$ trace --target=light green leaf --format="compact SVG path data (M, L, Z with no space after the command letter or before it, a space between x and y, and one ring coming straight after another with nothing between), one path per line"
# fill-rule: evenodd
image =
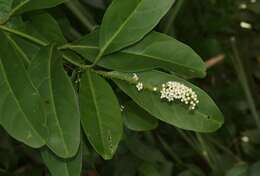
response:
M97 64L101 66L109 69L126 72L127 71L142 71L157 68L162 68L168 71L171 71L187 77L204 77L206 74L206 68L204 63L202 59L188 46L178 41L171 37L161 33L155 32L151 32L141 41L137 44L113 54L105 56ZM75 51L90 61L93 62L98 53L98 31L86 36L74 43L65 46Z
M44 102L47 119L47 126L49 133L47 144L51 149L54 153L63 158L68 158L74 156L78 150L80 142L80 115L77 96L75 92L72 84L69 78L63 68L61 55L55 50L53 46L42 49L32 62L30 66L29 70L33 83L37 87Z
M41 99L39 93L32 83L25 69L22 61L17 52L16 48L11 44L9 39L7 35L1 32L0 33L0 90L0 123L9 134L16 139L32 147L37 148L42 146L45 144L46 134L46 119L44 113Z
M167 12L171 7L175 0L160 0L162 1L154 0L114 0L111 4L107 10L105 14L101 25L100 34L100 38L99 45L101 49L101 53L108 54L119 50L130 45L135 43L140 40L158 24L160 20Z
M94 148L104 159L111 159L116 150L117 147L122 135L122 121L119 103L112 89L108 83L104 79L100 77L96 74L88 70L83 76L81 80L80 91L80 99L81 119L83 128L87 137Z
M82 161L82 151L80 148L76 156L70 159L66 159L58 158L56 155L46 148L46 149L41 152L41 156L42 156L44 162L48 168L52 176L79 176L81 175Z
M135 131L148 131L154 129L158 126L158 121L148 113L131 101L124 105L123 118L124 116L124 123L126 126L128 128Z
M212 132L216 130L222 126L223 122L223 115L214 102L204 91L188 82L176 76L157 71L151 71L147 72L142 72L138 73L141 82L145 85L151 87L156 87L160 89L163 83L170 81L176 81L182 83L187 86L191 88L195 91L198 96L199 103L194 111L189 110L189 107L180 103L174 102L169 103L169 102L160 99L159 92L155 93L155 92L145 90L140 92L136 89L135 85L131 85L124 81L114 80L119 87L128 95L140 106L152 115L157 118L165 122L175 126L179 128L200 132ZM128 77L132 77L132 74L129 74Z

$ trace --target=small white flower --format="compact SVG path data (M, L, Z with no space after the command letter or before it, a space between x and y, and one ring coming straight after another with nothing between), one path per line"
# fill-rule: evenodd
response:
M252 25L250 23L242 21L241 23L240 21L240 27L246 29L252 29Z
M188 87L181 83L174 81L170 81L165 84L162 84L162 88L160 92L161 94L161 99L165 99L169 102L171 102L175 100L178 100L183 103L187 105L189 105L189 109L192 110L194 110L199 102L197 95L192 89Z
M248 136L244 136L241 138L242 142L247 143L249 142L249 137Z
M154 87L153 90L155 92L159 89L156 87Z
M143 90L144 86L143 88L143 83L139 82L136 86L137 90L139 91Z
M120 109L122 113L123 112L125 108L123 105L120 105Z
M256 0L252 0L249 2L253 3L256 3Z
M202 151L202 155L206 157L208 156L208 152L206 151Z
M138 75L135 73L134 73L132 78L136 81L140 80L139 79Z
M239 8L242 9L246 9L247 8L247 4L243 3L239 5Z

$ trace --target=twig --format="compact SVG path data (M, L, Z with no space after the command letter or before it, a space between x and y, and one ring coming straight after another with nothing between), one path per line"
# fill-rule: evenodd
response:
M217 56L211 58L206 61L206 65L207 69L208 69L220 63L225 59L225 55L223 54L220 54L216 55Z
M245 69L243 65L242 59L240 57L239 52L237 48L236 38L235 37L231 37L230 39L232 48L234 55L235 56L231 58L233 58L234 66L236 70L241 83L245 93L247 100L253 116L255 120L256 124L256 125L260 130L260 119L257 112L255 101L253 97L252 93L250 89L248 78L246 74Z

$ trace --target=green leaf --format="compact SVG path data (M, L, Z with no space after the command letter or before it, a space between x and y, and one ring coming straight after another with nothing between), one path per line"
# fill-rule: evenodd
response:
M29 11L42 9L51 8L59 5L65 2L65 0L30 0L30 1L21 7L17 12L18 13L23 13ZM23 2L27 0L14 0L14 6L18 6L17 5L22 3Z
M119 103L112 89L108 83L104 79L100 77L96 74L88 70L83 76L81 81L80 90L80 99L81 119L83 128L87 137L94 148L104 159L111 159L116 150L117 147L122 135L122 121Z
M54 42L58 44L61 44L66 43L66 39L65 39L57 21L50 15L46 13L42 13L44 14L35 15L30 17L28 21L26 23L27 28L27 32L32 34L34 36L43 40L47 42Z
M117 85L129 96L140 106L152 115L157 118L165 122L175 126L179 128L200 132L212 132L216 130L222 126L223 122L223 115L214 102L204 91L188 82L176 76L157 71L151 71L147 72L142 72L138 73L141 82L145 85L151 87L156 87L160 89L163 84L169 81L176 81L182 83L187 86L191 88L195 91L198 96L199 103L197 107L194 111L189 110L187 106L180 103L174 102L169 103L169 102L160 99L160 96L158 92L157 93L150 91L145 90L140 92L136 89L135 85L131 85L125 81L114 80ZM132 77L132 73L124 76Z
M48 168L52 176L79 176L81 175L82 161L82 153L81 149L80 149L75 157L70 159L65 159L59 158L49 150L47 149L46 149L41 152L41 156L42 156L44 162Z
M139 166L139 175L142 176L161 176L161 175L156 167L156 165L152 163L144 162Z
M171 71L187 77L204 77L206 74L206 68L204 63L200 57L188 46L178 41L171 37L161 33L155 32L151 32L142 40L138 43L130 47L113 54L105 56L97 64L101 66L109 69L126 72L125 71L131 72L142 71L157 68L162 68L168 71ZM92 62L93 62L96 57L98 53L98 33L97 31L89 35L84 36L83 38L76 42L72 44L64 45L73 50L81 55L85 58Z
M17 46L15 47L19 50L20 56L23 60L25 64L26 67L30 64L31 60L36 56L40 49L40 47L30 42L15 35L10 35L10 38L13 40L12 43Z
M124 105L123 118L124 116L124 123L126 126L128 128L135 131L148 131L157 128L158 124L158 120L153 117L148 113L131 101Z
M158 24L160 20L167 12L171 7L175 0L160 0L162 1L154 0L114 0L111 4L107 10L105 14L101 25L100 34L100 38L99 45L101 49L101 53L108 54L119 50L130 45L135 43L140 40Z
M166 160L164 156L161 152L161 151L157 149L152 146L147 144L140 140L135 136L127 136L126 140L125 141L127 145L127 146L132 153L137 157L145 161L150 162L157 162L164 163Z
M7 34L0 32L0 89L0 123L9 134L16 139L32 147L37 148L42 146L45 144L46 130L46 119L44 113L41 99L39 93L32 83L26 71L22 61L19 56L19 55L14 47L10 42Z
M5 21L8 16L9 13L12 7L13 0L0 0L0 24Z
M55 154L57 154L59 157L66 158L74 156L78 150L80 142L80 115L78 103L78 99L71 82L69 78L63 68L61 55L55 50L53 46L51 46L42 49L32 62L30 66L29 70L33 83L37 87L44 102L47 119L47 126L49 133L47 144Z

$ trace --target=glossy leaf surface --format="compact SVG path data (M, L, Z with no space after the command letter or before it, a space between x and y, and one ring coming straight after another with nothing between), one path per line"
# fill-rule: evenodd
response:
M18 53L16 48L10 42L10 40L7 34L0 32L0 76L0 117L0 123L11 136L20 141L32 147L40 147L45 144L46 134L46 120L43 109L43 105L38 90L34 86L31 81L28 74Z
M124 123L126 127L132 130L137 131L148 131L154 129L158 126L158 120L151 116L149 113L145 111L133 102L128 102L128 103L124 105L123 115L124 119Z
M196 93L198 95L199 103L197 107L194 111L189 110L189 107L183 104L176 102L172 102L170 103L164 100L161 100L159 92L155 93L155 92L145 90L140 92L136 89L135 85L131 85L124 81L114 80L118 86L140 106L152 115L157 118L165 122L180 128L200 132L212 132L216 130L222 126L223 122L223 115L214 102L204 91L188 82L178 77L161 72L157 71L151 71L149 72L145 72L139 73L140 81L145 85L152 87L156 87L160 89L163 83L170 81L176 81L182 83L187 86L193 89ZM128 75L131 77L131 74Z
M83 76L81 80L80 93L80 99L81 119L83 128L87 137L92 145L99 154L105 159L111 159L116 150L122 135L122 120L120 108L118 101L112 89L108 83L101 77L91 71L87 71Z
M49 150L47 149L46 149L41 152L41 156L42 156L44 162L48 168L52 176L79 176L81 175L82 161L82 153L81 149L80 149L75 157L69 159L65 159L59 158Z
M103 57L98 64L99 65L109 69L120 71L142 71L157 68L162 68L166 70L174 72L187 77L204 77L206 74L206 67L203 61L191 48L184 44L178 41L171 37L161 33L156 32L152 32L143 39L143 40L136 44L130 47L116 53L109 55ZM91 34L86 36L85 36L77 42L66 46L75 51L90 61L93 62L98 53L98 31Z
M50 46L42 49L32 62L30 66L29 70L32 80L34 84L38 89L44 102L45 109L47 117L48 139L47 143L51 150L55 153L60 157L66 158L74 156L78 150L80 142L80 116L78 103L78 99L71 82L69 78L63 68L61 57L57 51L55 50L53 46Z
M107 10L105 14L101 25L100 34L100 39L99 44L101 51L107 54L117 51L134 43L140 40L157 25L160 20L167 12L170 8L174 2L174 0L160 0L162 1L154 0L118 0L114 0L111 4Z

